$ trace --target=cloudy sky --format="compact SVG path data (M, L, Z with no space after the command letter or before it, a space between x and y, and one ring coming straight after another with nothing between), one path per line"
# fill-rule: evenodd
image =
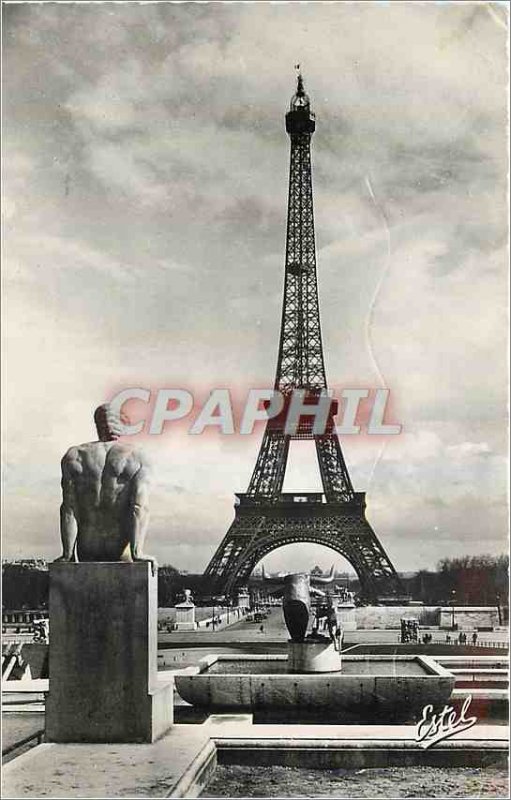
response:
M282 298L289 145L283 120L294 86L294 64L300 63L317 118L313 162L320 301L327 371L332 388L388 386L392 395L392 420L404 425L400 437L344 437L342 444L356 489L368 491L368 517L399 571L434 566L442 556L506 551L507 366L506 89L507 4L444 3L232 4L76 4L4 5L4 557L58 556L59 458L70 445L93 439L92 410L118 387L188 387L200 400L213 386L228 387L239 398L251 388L273 384ZM144 437L155 466L149 550L163 563L202 572L231 522L234 491L245 491L263 432L259 426L253 436L187 435L185 427L170 426L163 437ZM285 488L316 489L319 480L309 442L293 446ZM334 560L328 551L305 545L275 552L267 561L269 568L327 566Z

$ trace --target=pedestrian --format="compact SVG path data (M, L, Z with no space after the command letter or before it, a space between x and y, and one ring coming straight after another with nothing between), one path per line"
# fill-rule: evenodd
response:
M478 635L476 631L474 631L472 635L472 640L473 646L476 646L477 641L478 637Z
M446 634L446 644L451 644L451 636L448 634Z
M259 629L260 633L264 633L264 626L265 625L261 624Z

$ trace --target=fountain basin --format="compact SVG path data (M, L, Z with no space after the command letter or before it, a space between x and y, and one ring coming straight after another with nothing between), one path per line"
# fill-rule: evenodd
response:
M390 719L408 718L419 713L427 703L439 708L447 703L454 687L455 677L430 657L409 655L395 656L347 655L342 657L342 672L303 674L288 673L288 659L287 655L233 656L212 655L204 658L198 665L199 672L194 675L176 675L175 680L176 689L184 700L197 707L213 711L230 710L234 709L248 711L298 710L305 713L337 715L342 719L342 711L369 720L384 716Z

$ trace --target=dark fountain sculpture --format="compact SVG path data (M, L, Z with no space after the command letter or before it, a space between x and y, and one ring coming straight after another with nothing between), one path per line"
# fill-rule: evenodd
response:
M291 670L316 672L340 670L342 665L340 656L342 637L342 633L331 597L318 587L333 584L334 572L333 566L329 576L316 576L305 573L292 573L282 576L268 576L263 568L263 578L265 583L273 586L274 592L281 593L284 618L290 636L289 649ZM313 610L314 615L311 633L307 634ZM311 595L315 595L316 601L314 610Z

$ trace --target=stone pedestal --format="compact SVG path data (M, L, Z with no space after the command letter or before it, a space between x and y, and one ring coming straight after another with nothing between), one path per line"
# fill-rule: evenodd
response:
M332 642L313 642L311 641L299 642L288 641L288 672L295 673L314 673L337 672L341 671L342 667L342 661L341 654L335 648Z
M175 630L180 631L190 631L196 629L195 610L195 604L187 596L185 601L175 606Z
M343 603L338 605L336 611L337 618L341 627L345 631L352 631L357 630L356 612L356 608L354 604Z
M46 704L46 735L49 742L152 742L168 730L173 720L173 684L159 685L157 679L157 582L148 563L54 563L50 565L50 624L49 693Z

